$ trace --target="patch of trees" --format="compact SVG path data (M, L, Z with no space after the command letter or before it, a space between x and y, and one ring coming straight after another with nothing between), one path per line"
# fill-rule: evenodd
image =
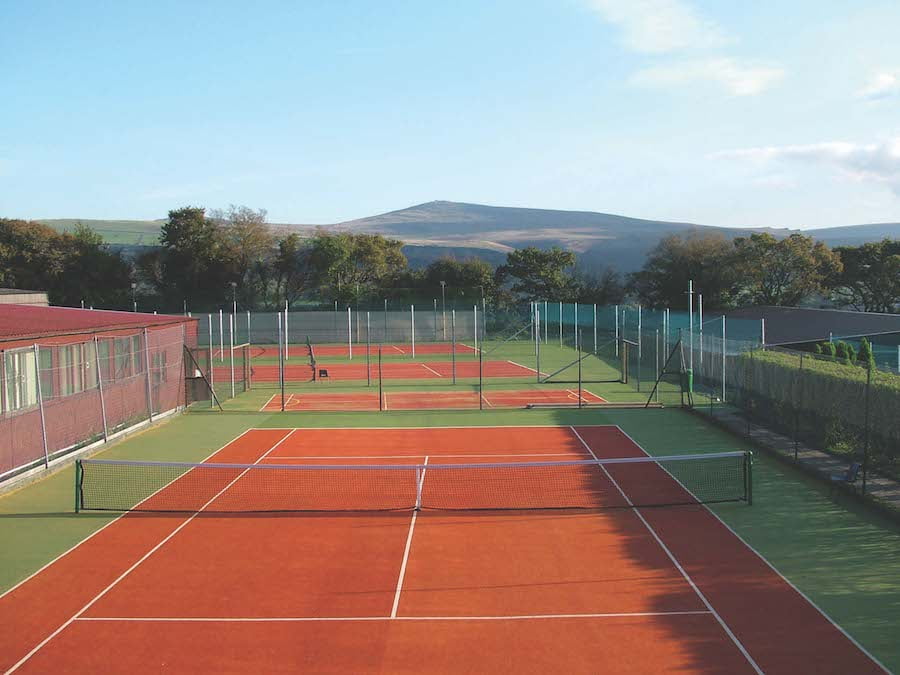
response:
M102 237L88 227L79 224L70 232L61 233L45 225L31 221L0 218L0 286L24 289L47 291L50 302L57 305L79 306L81 302L99 307L126 308L130 302L132 272L130 264L117 253L111 252L103 242Z

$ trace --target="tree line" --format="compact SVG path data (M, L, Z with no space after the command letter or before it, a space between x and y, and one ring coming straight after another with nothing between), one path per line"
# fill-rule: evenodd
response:
M900 239L832 249L799 233L780 240L764 233L729 240L720 235L667 236L651 251L642 269L624 278L609 266L596 274L582 270L574 253L555 247L545 250L529 247L508 252L505 263L495 268L481 259L439 258L423 269L410 269L401 241L375 234L317 231L306 237L269 226L265 211L233 205L222 211L189 206L170 211L160 233L159 246L132 260L110 249L98 234L81 224L66 234L32 221L0 219L0 285L47 290L52 304L127 309L135 296L141 310L206 312L236 302L239 308L270 311L288 304L338 306L441 301L467 306L484 301L495 307L511 306L531 299L606 305L632 300L651 307L682 307L689 279L702 293L709 309L726 309L745 304L794 306L816 298L862 311L894 312L900 302Z

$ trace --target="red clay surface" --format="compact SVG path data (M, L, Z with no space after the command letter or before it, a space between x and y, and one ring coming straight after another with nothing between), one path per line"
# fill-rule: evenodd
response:
M442 409L470 409L479 407L479 392L465 391L386 392L381 393L381 407L379 407L379 394L375 392L327 392L291 393L286 395L284 409L288 411L335 411L352 410L356 411ZM555 390L527 390L487 391L482 394L481 399L485 408L523 408L530 405L577 404L579 397L576 390L559 389ZM275 393L267 402L262 411L281 411L281 396ZM606 403L605 399L583 389L581 397L582 403L595 404Z
M410 362L384 361L381 366L383 379L451 379L453 364L449 362ZM327 380L367 380L367 365L363 363L318 363L319 379L324 380L320 371L327 370ZM532 368L509 361L484 361L483 366L483 376L487 378L508 377L534 377L536 371ZM289 362L285 366L285 380L291 382L305 382L313 380L313 369L308 363L296 364ZM278 364L251 365L251 378L253 383L273 383L278 381ZM455 364L457 378L470 379L479 378L479 363L475 361L459 361ZM214 382L222 382L230 380L230 371L228 367L223 366L214 368ZM378 379L378 364L373 362L368 367L370 379Z
M766 673L878 673L880 669L703 506L635 510L615 509L590 512L517 511L320 514L123 516L0 599L0 670L20 665L17 672L376 672L380 673L461 672L753 672L750 658ZM409 461L439 463L590 457L587 445L599 456L639 456L644 453L616 427L253 430L241 436L211 459L228 462ZM653 466L610 465L609 490L615 480L626 494L639 495Z
M370 353L374 358L377 354L380 347L384 356L413 355L413 348L411 343L400 343L396 344L370 345ZM350 345L346 344L313 344L313 350L316 357L350 356ZM449 343L420 342L415 345L415 354L450 354L453 346ZM252 345L250 352L252 358L278 358L278 345ZM308 346L304 345L289 345L287 355L289 360L295 358L300 359L309 357ZM475 350L473 346L457 343L454 350L456 354L476 355ZM361 356L366 354L366 343L353 343L353 354ZM220 350L215 350L217 356Z

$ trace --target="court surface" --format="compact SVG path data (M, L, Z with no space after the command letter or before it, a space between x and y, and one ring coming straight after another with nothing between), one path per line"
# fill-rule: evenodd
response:
M385 361L381 365L381 378L386 379L452 379L454 364L448 361L422 362ZM318 379L324 379L321 373L323 369L327 371L327 379L340 381L378 379L379 375L379 365L373 359L368 366L364 360L358 363L318 363ZM536 373L535 369L509 360L492 360L483 362L483 378L510 377L523 377L534 378ZM254 384L278 382L278 364L260 365L255 363L251 368L251 379ZM307 363L289 363L284 366L286 381L313 381L313 368ZM455 362L456 378L472 379L479 377L479 361L468 360ZM224 366L215 368L215 382L226 382L230 377L230 370Z
M454 350L456 354L467 354L471 356L476 354L474 346L461 343L452 344L448 342L420 342L414 346L410 343L382 344L370 344L370 352L373 357L377 356L377 352L380 347L384 356L396 356L405 355L410 356L422 354L451 354ZM349 357L351 353L351 348L349 344L324 343L312 345L315 357ZM277 359L279 355L277 345L252 345L250 352L252 358L266 358ZM286 353L289 360L295 358L300 359L309 357L309 349L306 344L300 345L289 345ZM366 343L354 343L352 347L353 355L364 356L366 352Z
M882 672L871 659L703 505L626 509L629 499L642 502L648 490L684 491L674 480L660 482L652 467L625 464L600 467L592 479L603 487L610 501L603 510L454 511L440 510L335 513L212 513L219 508L230 511L246 470L199 498L194 513L128 513L0 597L0 615L16 617L11 632L0 633L0 670L20 672L339 672L420 673L424 672L595 673L602 672L859 673ZM642 450L616 426L390 429L259 429L247 431L208 459L219 463L428 464L527 462L645 456ZM492 486L472 480L472 491L487 494ZM424 473L422 492L441 484ZM144 502L166 501L166 486ZM335 484L335 494L353 487Z
M350 410L359 411L437 409L471 409L479 407L479 392L473 391L383 391L380 395L376 392L319 392L290 393L286 395L284 410L289 411L333 411ZM481 403L485 408L522 408L538 405L578 405L579 395L576 390L568 389L487 390L480 395ZM607 402L603 398L583 389L580 397L582 404L601 404ZM263 407L262 411L281 411L281 396L274 393Z

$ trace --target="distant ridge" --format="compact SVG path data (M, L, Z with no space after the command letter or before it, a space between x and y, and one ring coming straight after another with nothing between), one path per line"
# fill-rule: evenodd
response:
M634 271L642 266L648 252L665 236L716 233L728 238L748 235L755 232L768 232L781 239L796 231L814 237L830 246L855 245L888 237L900 239L900 223L868 224L806 230L802 231L783 228L729 228L682 222L648 220L598 212L553 210L496 206L446 201L433 201L373 216L327 225L272 223L278 229L297 231L308 236L319 226L327 230L377 233L401 239L407 244L405 250L413 266L424 265L442 255L483 258L494 264L501 261L509 250L526 246L548 247L558 245L578 253L580 264L587 270L611 266L622 272ZM122 245L155 245L162 221L105 220L81 220L102 234L112 243ZM78 221L74 219L40 221L59 229L70 229Z

